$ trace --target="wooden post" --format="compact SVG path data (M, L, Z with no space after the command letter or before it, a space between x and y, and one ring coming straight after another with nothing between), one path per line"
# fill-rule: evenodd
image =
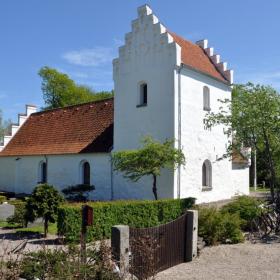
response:
M192 261L197 255L197 249L198 229L198 211L196 210L188 210L186 220L187 218L186 227L186 245L185 243L186 249L185 259L188 263L188 261Z
M86 264L86 258L87 260L86 251L86 242L87 226L91 226L93 223L93 208L87 205L83 205L82 208L82 216L81 235L81 260L82 264Z

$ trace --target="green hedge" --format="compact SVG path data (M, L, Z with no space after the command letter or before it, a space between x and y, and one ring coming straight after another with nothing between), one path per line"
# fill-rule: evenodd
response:
M113 225L122 224L134 227L148 227L155 226L169 222L178 217L187 209L191 208L194 204L195 200L194 198L187 198L185 199L170 199L154 201L126 201L104 202L96 202L88 203L93 209L94 215L93 226L88 228L88 232L87 237L88 241L110 238L111 232L111 228ZM81 208L82 204L77 203L75 204L65 204L60 207L58 211L58 220L57 224L58 230L58 234L65 236L66 241L71 242L78 241L80 237L81 223Z

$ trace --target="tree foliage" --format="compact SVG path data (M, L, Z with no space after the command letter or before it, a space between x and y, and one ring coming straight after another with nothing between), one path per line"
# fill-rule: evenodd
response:
M60 72L55 69L46 66L41 68L38 74L42 78L42 82L41 87L43 93L43 97L45 104L45 109L50 109L63 107L73 105L109 98L113 96L113 91L111 92L101 91L103 92L96 92L89 87L82 85L78 85L66 74Z
M162 168L176 169L180 165L185 165L185 157L182 150L174 148L174 140L167 140L163 143L154 140L150 137L146 137L143 141L143 147L137 150L127 150L116 152L113 155L112 159L115 171L116 170L124 173L124 177L129 179L135 182L144 176L153 176L153 191L156 201L158 197L157 192L157 177L160 176Z
M255 85L251 83L244 85L236 85L233 90L232 95L232 100L228 99L220 100L221 104L219 112L211 112L206 115L205 122L207 128L221 124L225 126L225 134L234 139L230 147L228 155L230 155L234 149L241 151L242 147L252 147L254 152L259 153L265 153L266 170L270 183L272 197L274 200L274 190L277 183L277 178L280 174L276 172L276 165L279 160L280 120L280 97L278 92L270 86ZM278 187L278 199L279 197L279 189Z
M0 144L3 140L5 134L6 135L9 133L10 129L12 123L11 120L6 120L6 122L3 118L2 112L0 109Z
M48 226L49 222L54 223L57 217L58 208L60 204L64 199L60 194L54 187L47 184L41 184L34 189L30 198L28 198L26 206L26 217L28 221L33 222L37 218L42 217L44 220L44 231L46 236L48 232Z
M95 186L91 185L83 184L77 184L79 185L70 186L66 188L63 189L62 192L65 196L68 201L79 202L84 202L88 201L88 199L89 193L95 190Z

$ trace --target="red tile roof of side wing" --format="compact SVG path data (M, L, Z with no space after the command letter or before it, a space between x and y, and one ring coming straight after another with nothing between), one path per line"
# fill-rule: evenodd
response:
M1 156L45 155L60 154L94 153L92 152L109 152L113 144L113 98L109 99L87 103L58 109L50 110L32 114L19 130L0 154Z
M169 32L171 36L172 36L174 40L181 48L181 59L182 63L191 67L199 71L207 74L211 76L224 82L228 83L228 82L218 70L215 66L211 61L208 56L201 47L191 42L186 40L178 35L172 32Z

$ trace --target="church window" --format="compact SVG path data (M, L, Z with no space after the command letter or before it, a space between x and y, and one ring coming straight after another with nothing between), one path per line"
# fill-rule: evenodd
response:
M89 185L90 185L90 164L88 162L84 162L82 165L82 184Z
M208 111L210 111L211 110L210 105L210 91L208 87L206 86L204 86L203 89L203 110Z
M42 184L47 182L47 163L45 161L41 161L43 162L40 162L39 166L39 170L38 183Z
M141 85L140 83L140 91L139 89L140 93L139 91L140 95L140 98L138 107L145 106L147 105L148 97L148 88L146 83L142 83Z
M211 163L208 159L204 161L202 167L202 186L203 190L208 190L212 188L212 168Z

